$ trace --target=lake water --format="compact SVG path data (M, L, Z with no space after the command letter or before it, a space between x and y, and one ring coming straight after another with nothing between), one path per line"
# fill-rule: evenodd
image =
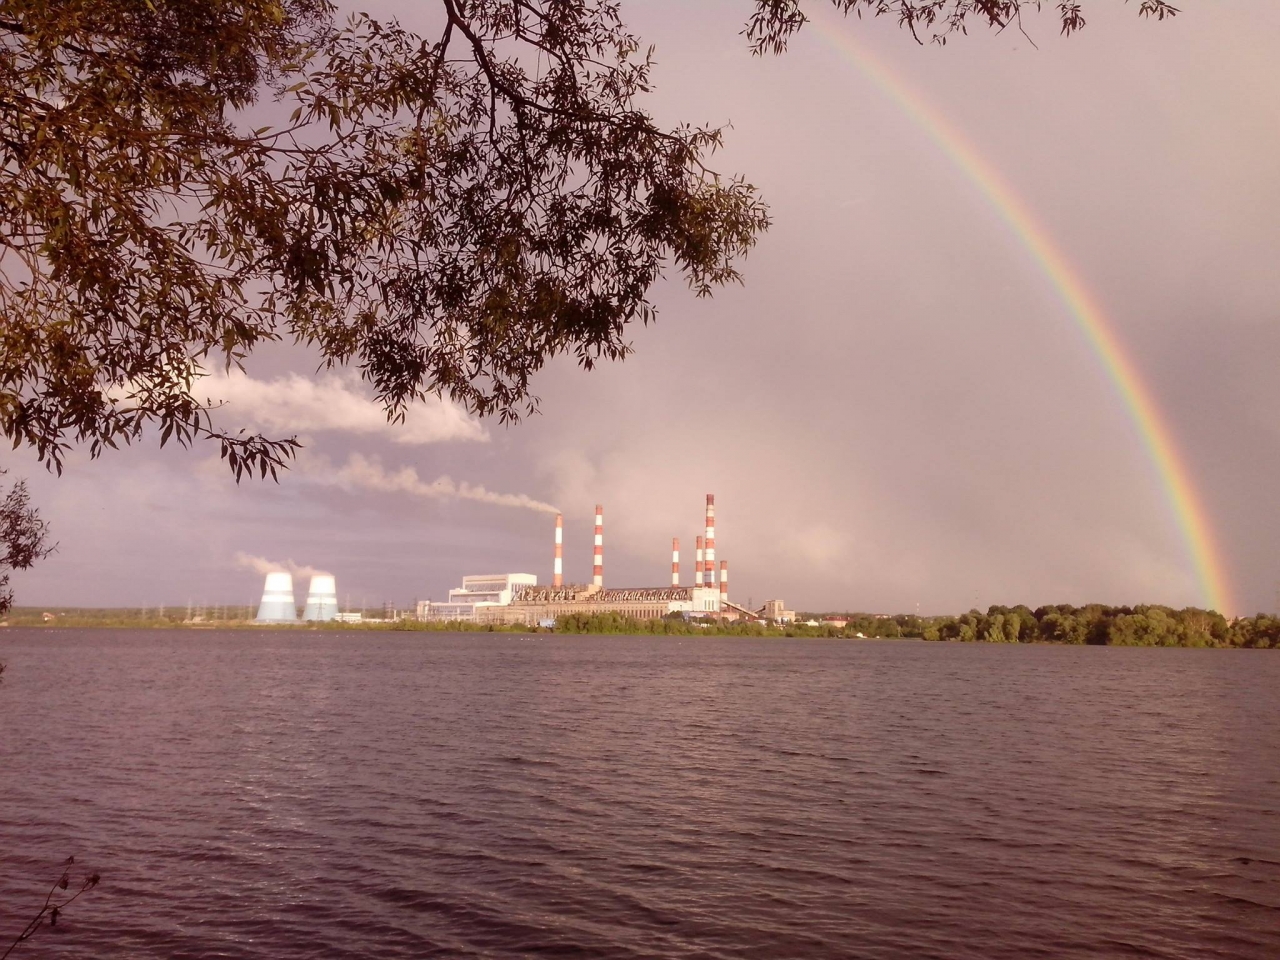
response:
M34 631L0 630L0 878L0 952L35 909L68 854L104 880L13 957L433 957L873 958L1280 957L1280 652L954 645L889 642L350 633Z

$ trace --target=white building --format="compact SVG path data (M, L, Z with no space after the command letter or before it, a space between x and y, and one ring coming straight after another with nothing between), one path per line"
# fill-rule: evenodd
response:
M478 608L510 605L515 592L521 588L537 585L537 576L532 574L504 574L464 576L461 587L449 591L448 600L441 602L422 601L418 605L417 615L420 620L455 621L476 621Z
M686 612L696 616L703 616L721 613L722 607L722 596L718 586L704 587L695 586L689 590L689 600L678 603L671 603L670 612Z
M786 609L782 600L767 600L758 614L765 619L781 623L790 623L795 621L796 617L795 611Z

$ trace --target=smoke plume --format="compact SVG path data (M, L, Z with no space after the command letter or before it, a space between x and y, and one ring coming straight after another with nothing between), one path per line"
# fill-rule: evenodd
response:
M349 372L317 377L302 377L292 373L270 380L256 380L237 370L228 372L216 371L201 379L192 391L222 405L218 416L277 433L305 431L330 431L379 436L398 444L419 445L450 441L485 442L490 438L483 425L454 403L433 397L410 405L402 423L390 423L383 407L368 397L359 377Z
M235 561L237 566L254 570L261 575L277 572L287 572L300 579L318 575L332 575L327 571L305 565L300 565L289 559L280 562L242 552L238 552L235 556Z
M304 467L307 477L314 482L336 486L349 491L362 490L383 493L404 493L423 498L441 500L462 499L553 514L558 512L557 507L522 494L503 493L491 491L482 486L456 481L445 475L430 482L422 480L415 469L407 466L392 470L383 467L377 460L353 452L343 466L335 467L318 459L309 461Z

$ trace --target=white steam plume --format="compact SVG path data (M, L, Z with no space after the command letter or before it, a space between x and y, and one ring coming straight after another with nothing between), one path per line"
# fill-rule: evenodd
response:
M261 575L278 572L288 572L299 579L319 575L331 575L326 571L306 565L300 565L289 559L279 562L241 552L235 554L235 562L238 566L254 570Z
M557 507L522 494L500 493L464 481L458 482L445 475L430 482L422 480L414 468L406 466L393 470L386 469L378 461L354 452L342 466L335 467L318 459L308 459L304 467L307 477L315 482L336 486L349 491L363 490L386 493L404 493L424 498L441 500L462 499L553 514L558 512Z
M316 431L332 431L382 436L398 444L419 445L449 441L485 442L490 438L483 425L455 404L436 397L409 405L403 423L390 423L382 406L367 397L358 376L349 372L308 378L291 373L271 380L257 380L236 369L226 373L219 371L200 379L193 388L193 394L222 404L216 416L276 433Z

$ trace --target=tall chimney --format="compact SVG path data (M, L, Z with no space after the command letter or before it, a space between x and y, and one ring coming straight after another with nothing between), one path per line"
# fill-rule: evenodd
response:
M720 597L721 609L723 610L728 598L728 566L727 561L720 561Z
M593 585L597 587L603 587L603 508L600 504L596 505L593 564Z
M553 586L557 588L563 586L563 559L562 555L563 541L563 519L562 514L557 514L555 530L555 542L553 576Z
M703 537L700 535L696 537L696 557L695 564L694 587L702 587L703 576L704 560Z
M714 586L716 581L715 560L715 547L714 494L708 494L706 500L706 522L704 564L704 585L709 587Z
M673 587L678 587L680 582L679 571L679 538L673 538L672 543L672 571L671 569L672 578L671 583Z

